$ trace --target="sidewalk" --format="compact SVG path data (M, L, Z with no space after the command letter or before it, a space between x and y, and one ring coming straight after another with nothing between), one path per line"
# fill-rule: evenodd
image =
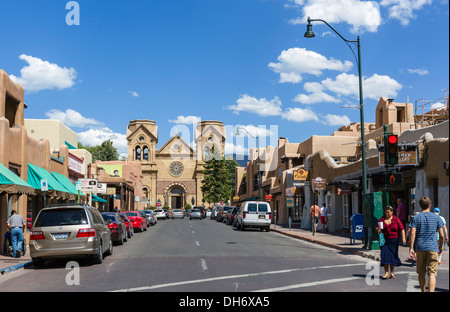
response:
M299 226L288 228L288 225L277 225L271 224L271 231L277 232L284 235L294 238L304 240L309 242L336 249L349 253L375 260L380 262L380 250L373 250L363 249L363 244L362 239L358 238L355 241L355 245L353 245L353 241L350 240L351 234L349 233L341 233L333 232L327 233L317 232L313 236L311 230L300 229ZM405 259L409 257L409 247L403 246L399 246L399 257L403 264L408 264ZM449 266L449 252L444 250L442 257L442 262L439 268L448 270Z
M2 254L0 254L0 278L4 275L15 271L21 269L25 266L31 264L32 262L29 252L29 248L27 248L26 254L23 256L19 258L14 258L6 256Z

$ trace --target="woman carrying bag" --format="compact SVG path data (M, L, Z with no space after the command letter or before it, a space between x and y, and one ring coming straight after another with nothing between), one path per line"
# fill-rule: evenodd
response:
M378 233L383 235L385 243L381 248L381 265L384 265L385 274L380 278L385 279L389 278L393 279L395 278L394 271L394 266L400 266L401 264L398 254L399 232L401 235L402 241L404 246L406 243L405 232L404 227L400 219L393 215L393 208L390 206L386 206L384 209L384 216L380 218L376 229ZM390 270L390 277L389 274L389 268Z

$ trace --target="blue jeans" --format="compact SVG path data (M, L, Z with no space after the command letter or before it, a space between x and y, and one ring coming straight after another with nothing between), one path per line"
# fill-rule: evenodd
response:
M20 253L22 252L23 235L23 231L22 228L21 228L16 227L11 229L11 238L13 249L13 255L15 258L16 254L16 251Z

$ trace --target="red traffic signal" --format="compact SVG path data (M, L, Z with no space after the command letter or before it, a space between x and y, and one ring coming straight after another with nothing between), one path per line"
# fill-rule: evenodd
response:
M398 141L398 136L396 135L392 135L388 136L388 142L391 144L396 144Z

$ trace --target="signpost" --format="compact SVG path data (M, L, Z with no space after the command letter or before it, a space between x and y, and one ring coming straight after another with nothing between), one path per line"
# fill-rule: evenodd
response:
M48 190L48 183L46 179L42 179L40 180L41 184L41 191L43 191L44 203L44 209L47 205L46 204L46 193Z

